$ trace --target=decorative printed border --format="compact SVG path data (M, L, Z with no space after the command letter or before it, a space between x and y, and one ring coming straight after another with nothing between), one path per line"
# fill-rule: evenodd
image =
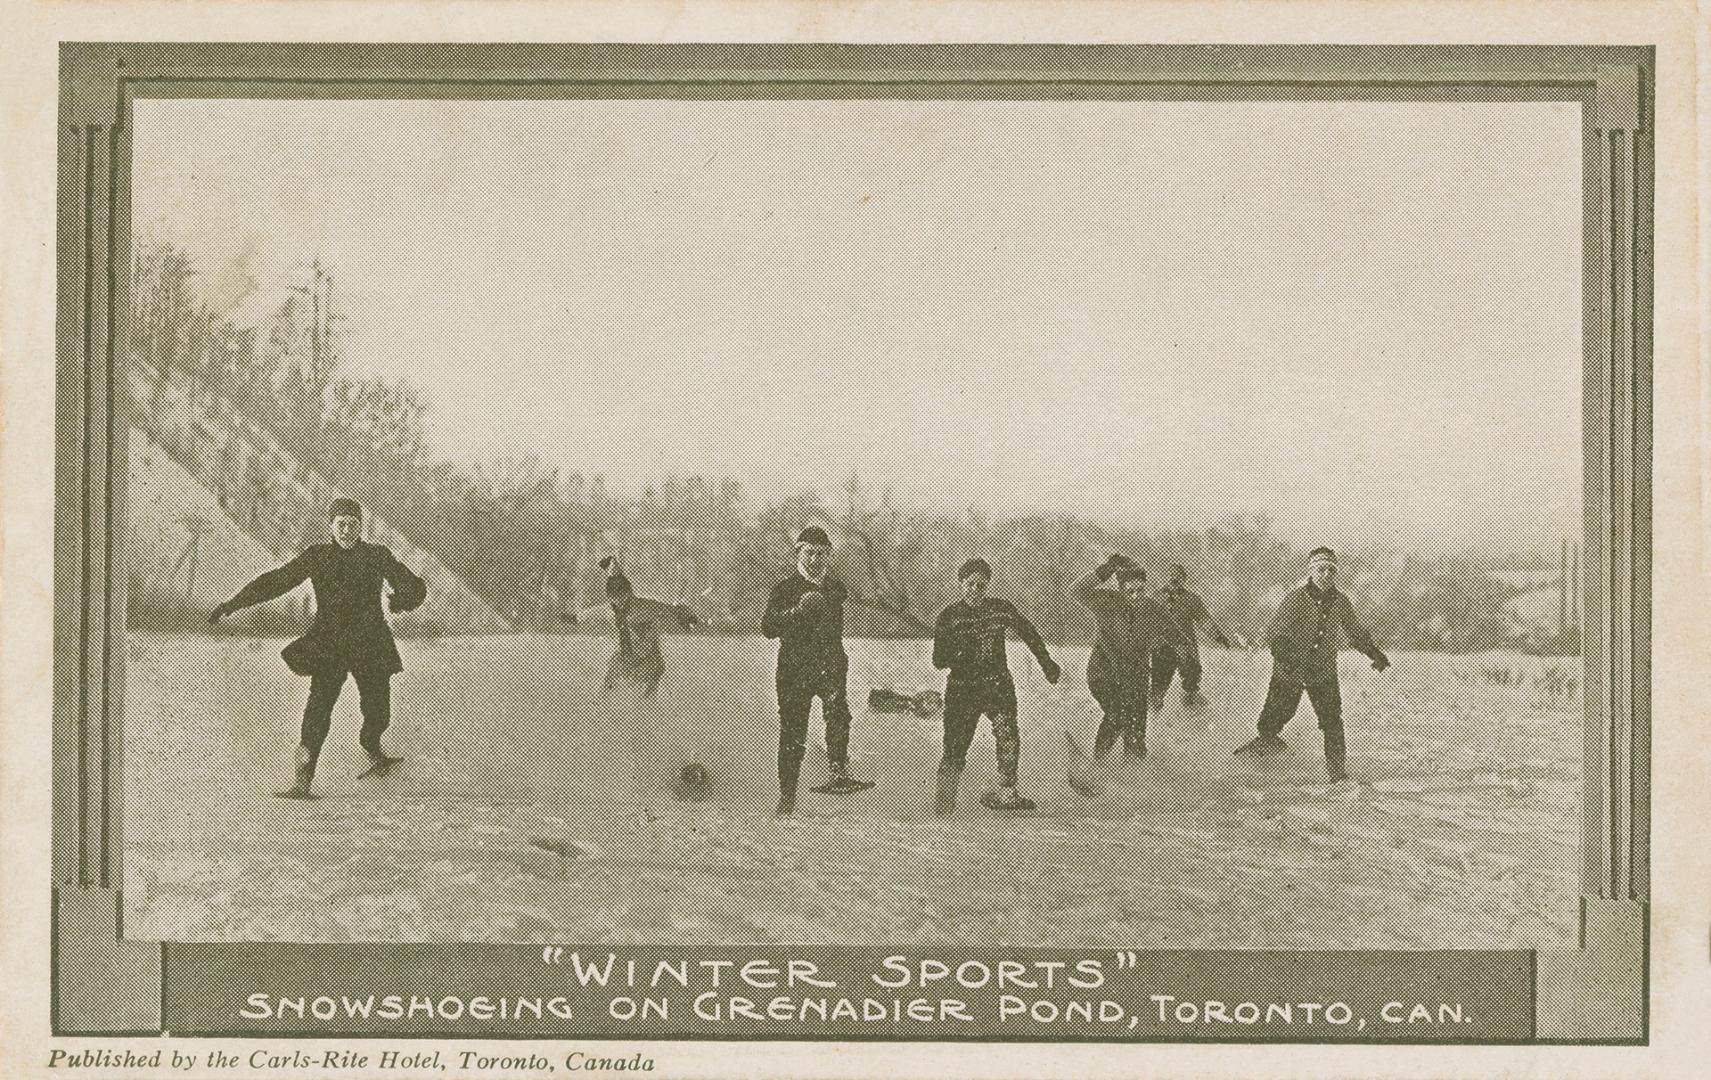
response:
M173 1012L171 979L241 959L252 946L187 946L126 940L120 918L125 577L118 537L125 519L124 400L115 339L126 301L130 230L132 102L138 98L407 99L673 98L702 100L789 99L1576 101L1582 103L1585 585L1584 865L1578 948L1521 953L1532 976L1532 1029L1474 1041L1644 1043L1647 1031L1647 903L1649 895L1651 431L1654 50L1619 46L1099 45L66 43L60 53L53 777L53 1028L58 1035L157 1034ZM409 962L404 952L438 947L368 945L348 951L405 965L453 962L465 973L514 974L519 949L499 945ZM1383 974L1397 954L1300 952L1301 961ZM356 965L319 946L275 946L328 969ZM1206 952L1201 964L1227 968L1245 954ZM1413 954L1418 957L1486 955L1506 963L1518 954ZM802 1029L785 1037L839 1038Z

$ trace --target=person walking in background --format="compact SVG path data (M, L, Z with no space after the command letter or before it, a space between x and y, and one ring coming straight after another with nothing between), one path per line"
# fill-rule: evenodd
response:
M1182 649L1187 647L1177 622L1157 603L1145 594L1145 571L1125 555L1113 554L1106 562L1071 585L1071 595L1095 616L1098 636L1090 657L1087 675L1090 690L1104 713L1095 741L1094 759L1103 759L1120 737L1126 757L1138 760L1145 757L1151 652L1156 644L1167 643ZM1115 577L1117 589L1106 586Z
M794 571L771 590L762 621L763 634L779 640L776 686L780 724L778 768L780 795L777 812L784 815L794 811L801 764L805 753L809 714L815 697L821 700L830 778L814 792L849 793L871 788L873 783L852 778L848 769L848 747L851 715L847 697L848 658L843 645L844 605L848 595L845 583L830 571L831 543L824 529L811 525L801 530L795 542L796 564Z
M1165 697L1175 676L1180 673L1184 704L1191 710L1203 709L1206 702L1200 691L1202 672L1198 646L1198 631L1203 624L1215 643L1224 648L1232 646L1230 640L1213 621L1201 597L1187 587L1187 571L1181 564L1171 565L1169 582L1155 594L1157 602L1173 618L1187 645L1162 643L1154 647L1151 660L1152 669L1150 707L1155 715L1162 709Z
M1036 804L1016 791L1019 750L1016 691L1006 656L1006 631L1014 631L1033 653L1048 682L1056 684L1061 674L1034 625L1007 600L986 596L993 570L985 560L977 558L966 561L957 573L961 598L945 608L936 621L933 649L933 666L948 671L943 718L945 747L938 773L934 810L939 816L952 814L969 747L982 715L989 717L995 738L1000 788L982 798L983 803L992 809L1031 810Z
M381 775L400 759L384 753L380 741L391 719L391 677L404 669L381 603L383 587L390 587L388 606L393 613L409 612L424 603L426 583L397 560L388 548L362 541L363 509L354 499L333 499L328 512L332 542L314 545L283 566L260 576L210 613L211 625L243 608L281 597L307 579L313 584L316 612L308 632L285 647L282 656L293 673L311 678L296 756L295 783L277 794L282 798L314 799L311 787L334 707L347 677L355 677L363 718L359 741L371 764L362 776Z
M1333 550L1323 546L1310 553L1307 580L1284 597L1268 626L1268 638L1274 661L1269 690L1258 721L1258 737L1238 748L1236 754L1271 754L1288 749L1279 735L1296 711L1304 692L1311 701L1322 729L1328 776L1336 783L1347 779L1346 752L1337 661L1338 650L1343 640L1367 657L1376 671L1383 671L1391 665L1356 614L1348 597L1336 587L1337 560Z

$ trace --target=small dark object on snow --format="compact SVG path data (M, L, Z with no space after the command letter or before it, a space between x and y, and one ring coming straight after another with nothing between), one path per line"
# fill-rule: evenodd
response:
M910 712L923 717L936 716L943 708L943 696L936 690L923 690L913 696L886 689L874 689L870 691L868 704L870 709L877 712L894 713Z
M708 799L710 791L710 776L706 768L698 763L684 765L672 783L673 797L682 802L703 802Z
M530 837L528 841L531 845L567 859L577 859L584 853L577 846L569 842L546 837Z

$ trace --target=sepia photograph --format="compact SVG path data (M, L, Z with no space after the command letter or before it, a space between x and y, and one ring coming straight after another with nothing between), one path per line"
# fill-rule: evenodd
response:
M139 101L135 105L127 335L125 925L161 940L1355 948L1537 947L1571 942L1579 887L1583 721L1580 107L1568 102L800 101Z

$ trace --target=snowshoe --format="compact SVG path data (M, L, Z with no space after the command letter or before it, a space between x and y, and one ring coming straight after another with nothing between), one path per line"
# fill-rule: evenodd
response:
M1262 756L1287 752L1288 746L1280 737L1261 735L1237 748L1234 753L1238 755L1255 755Z
M1070 760L1067 775L1067 782L1072 791L1083 798L1092 799L1098 798L1102 793L1102 787L1091 773L1092 763L1084 749L1072 733L1066 730L1065 738L1069 748Z
M875 783L856 779L845 775L836 775L823 784L810 789L813 793L832 794L846 794L859 792L872 788Z
M942 694L934 690L924 690L917 693L911 700L911 708L916 715L925 718L930 718L942 711L944 702Z
M1017 812L1033 811L1037 808L1033 800L1015 793L1007 795L996 791L990 791L983 794L980 799L981 804L989 809L1000 811Z
M373 777L383 777L397 764L404 759L400 757L382 754L377 756L371 756L369 768L358 774L356 778L361 779Z
M1086 774L1072 769L1067 776L1067 782L1072 791L1085 799L1095 799L1103 795L1103 788L1095 779Z

